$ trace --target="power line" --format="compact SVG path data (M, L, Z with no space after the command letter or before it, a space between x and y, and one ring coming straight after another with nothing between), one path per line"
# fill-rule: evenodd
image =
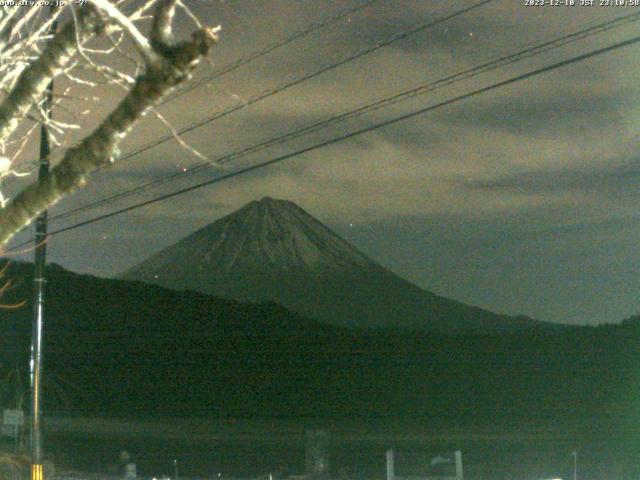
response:
M260 50L253 52L246 56L214 72L208 76L192 83L186 87L163 99L159 104L160 105L170 102L204 84L212 81L234 71L239 68L253 61L327 26L347 16L351 15L376 3L381 0L368 0L353 7L343 9L334 15L315 24L313 24L302 30L297 31L282 41L271 44Z
M244 57L214 72L210 75L193 83L161 100L156 106L161 106L174 100L203 84L210 82L232 72L245 65L255 60L310 34L315 32L349 15L351 15L380 1L381 0L367 0L353 7L345 8L334 15L309 26L303 30L299 30L283 40L272 44L260 50L255 51ZM120 158L120 160L124 160L143 152L148 149L142 146L142 149L132 152ZM236 108L232 108L231 111L224 111L220 112L220 117L225 116L237 110L246 106L246 102ZM161 137L158 144L174 139L176 135L172 134L165 137ZM95 171L100 171L104 167L98 167ZM183 134L179 130L178 135ZM259 98L255 101L263 99Z
M515 53L462 71L443 78L379 100L299 129L223 155L213 160L218 164L243 157L249 154L258 152L272 146L337 123L417 96L422 95L455 83L554 49L587 37L640 20L640 12L619 17L575 32L569 33L555 39L532 46ZM121 199L170 182L177 179L211 168L212 164L208 162L203 162L187 170L174 173L148 182L130 189L119 192L101 199L66 211L52 217L51 220L60 220L111 203L116 200Z
M177 131L177 135L182 135L226 116L279 93L327 72L354 61L389 45L430 28L485 5L495 0L482 0L474 4L413 28L409 30L392 35L388 38L334 63L327 64L310 73L286 82L274 88L265 91L250 98L246 101L219 112L203 120L194 123ZM120 162L131 158L170 140L174 140L176 135L172 133L148 143L120 157Z
M270 97L329 71L356 60L364 56L403 39L461 15L492 2L494 0L482 0L474 4L408 30L397 33L367 48L345 58L337 62L326 65L306 75L294 79L274 88L261 93L240 104L221 111L181 129L176 133L179 136L194 130L247 107L266 98ZM170 140L174 140L176 134L172 133L148 143L120 157L119 162L127 160ZM54 218L60 218L61 215L68 216L67 212L63 212ZM100 171L104 167L100 167L95 171Z
M493 84L446 100L387 120L298 150L236 171L228 174L193 185L158 197L80 222L51 232L48 236L52 236L72 230L143 207L196 190L200 188L248 173L333 144L400 122L487 92L512 84L576 63L640 42L640 35L621 42L583 54L543 67L510 78ZM14 249L22 247L27 242L14 247Z

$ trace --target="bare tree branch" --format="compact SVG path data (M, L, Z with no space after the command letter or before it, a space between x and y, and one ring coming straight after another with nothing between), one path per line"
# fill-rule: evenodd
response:
M105 25L101 17L93 7L84 6L74 22L70 20L60 32L50 39L42 53L37 60L22 71L13 88L0 106L0 143L6 141L18 126L20 121L40 98L53 78L60 73L76 51L78 37L82 42L102 31Z
M96 7L102 11L112 20L119 24L123 29L131 38L140 54L147 64L150 64L156 61L156 54L146 37L141 33L130 18L125 15L108 0L90 0Z
M187 79L192 71L217 40L218 28L203 28L194 32L190 40L174 44L169 43L175 0L163 0L157 6L150 36L153 58L147 60L145 72L137 78L130 91L99 127L76 146L68 149L60 162L52 169L48 178L30 185L9 202L4 210L0 210L0 245L4 245L14 234L63 197L86 183L89 173L115 160L119 143L138 120L168 92L174 87ZM49 52L47 72L54 68L60 69L60 56L68 55L68 49L75 48L75 39L64 49L58 48L55 55ZM4 105L0 109L0 140L3 130L3 123L11 123L12 119ZM95 16L85 14L85 23ZM95 31L95 24L93 28L83 27L86 31ZM31 104L34 99L31 86ZM17 106L10 111L18 111ZM56 41L61 41L57 34ZM119 25L126 29L126 25Z

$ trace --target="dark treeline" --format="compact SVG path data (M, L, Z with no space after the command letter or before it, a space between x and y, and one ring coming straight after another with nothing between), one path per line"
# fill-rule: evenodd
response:
M527 425L583 427L629 444L636 436L640 408L640 319L632 318L618 325L540 330L514 335L431 335L384 331L370 332L332 328L298 316L274 304L243 304L189 292L178 292L137 283L74 274L54 265L49 268L45 336L45 372L52 385L47 388L47 410L64 414L145 418L161 416L345 418L408 418L415 422L499 426L512 429ZM21 308L0 311L0 360L5 379L16 366L25 377L29 348L31 308L29 304ZM4 304L31 299L31 267L15 263L4 276L16 283L3 297ZM8 407L15 397L15 388L6 381L2 401Z

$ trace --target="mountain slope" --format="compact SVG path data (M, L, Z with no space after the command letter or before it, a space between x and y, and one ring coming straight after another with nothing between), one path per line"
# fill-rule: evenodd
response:
M122 275L123 279L144 281L169 288L193 290L244 301L275 301L302 315L338 325L366 328L393 328L429 331L472 331L491 332L510 331L544 326L544 323L525 318L500 315L439 296L421 289L379 265L333 232L294 203L267 197L247 204L237 211L201 229L130 269Z
M341 335L341 330L303 318L273 303L247 304L188 291L180 292L142 283L100 278L74 273L52 263L47 269L47 277L44 333L45 383L47 410L62 411L71 407L72 414L105 415L228 415L250 411L253 402L283 402L280 396L266 395L257 400L246 392L247 386L264 381L263 363L269 365L270 382L279 382L278 395L291 396L289 384L294 384L287 354L296 346L323 343L317 340ZM12 285L2 295L3 305L25 304L18 308L0 308L0 375L4 383L0 393L0 404L9 405L16 396L6 383L15 377L15 369L26 373L28 367L33 306L33 264L12 262L4 273ZM29 384L24 381L18 388Z
M534 418L564 426L569 422L592 425L598 414L610 432L613 414L637 418L640 353L637 347L640 331L619 326L528 332L517 335L448 335L376 332L330 327L299 316L273 304L249 305L187 291L180 292L138 282L104 279L70 272L51 264L48 269L44 334L44 388L48 415L109 416L140 419L147 417L286 418L331 420L360 419L368 425L371 419L405 418L412 423L423 418L431 428L436 421L446 426L486 424L493 430L499 421L511 428L527 427ZM4 276L13 282L1 299L7 304L28 301L21 309L0 309L0 402L9 407L15 398L10 372L16 368L25 373L21 386L27 387L31 328L33 264L12 263Z

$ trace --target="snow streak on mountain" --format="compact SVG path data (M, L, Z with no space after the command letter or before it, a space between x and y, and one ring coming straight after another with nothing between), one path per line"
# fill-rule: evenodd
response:
M267 197L247 204L237 211L199 230L125 272L122 278L158 284L168 288L193 290L244 301L271 301L279 303L305 316L339 325L372 328L376 327L445 331L465 330L482 331L508 331L540 326L544 323L524 318L499 315L438 296L407 282L370 259L294 203Z

